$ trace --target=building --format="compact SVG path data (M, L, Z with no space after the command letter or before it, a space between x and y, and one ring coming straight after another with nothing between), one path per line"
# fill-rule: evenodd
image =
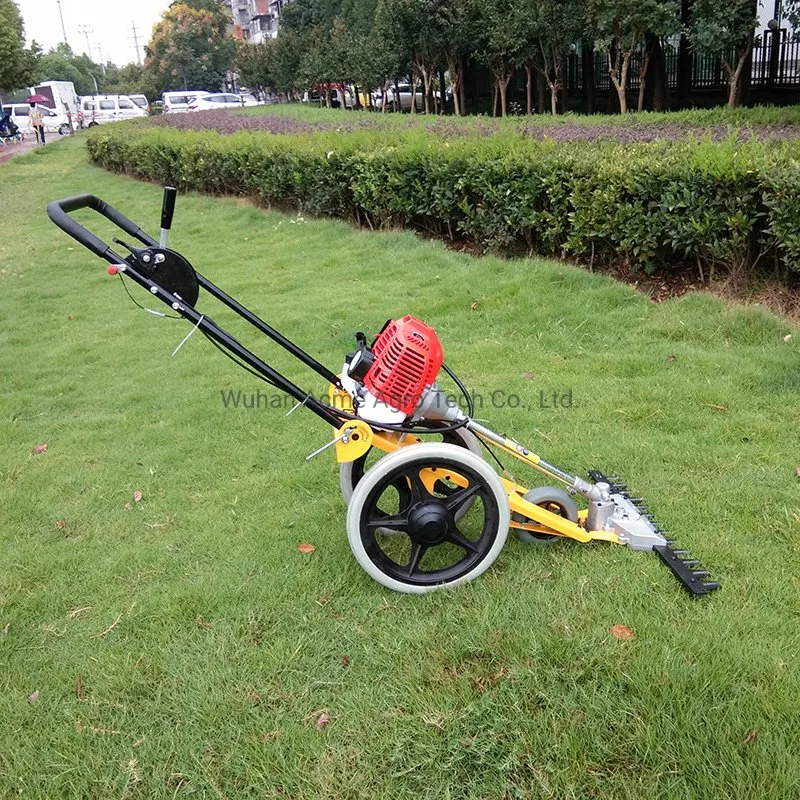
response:
M231 19L231 31L236 38L253 43L258 43L278 35L280 12L288 0L224 0L224 4Z

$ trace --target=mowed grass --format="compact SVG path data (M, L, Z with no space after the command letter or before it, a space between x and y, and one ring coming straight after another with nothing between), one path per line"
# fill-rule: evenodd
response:
M689 597L654 555L603 545L524 546L512 535L492 570L468 586L419 598L394 594L366 577L349 553L333 455L303 460L331 436L310 412L224 407L221 391L271 392L196 335L170 357L190 326L138 310L100 261L62 234L44 215L47 200L84 192L96 193L153 233L158 229L161 189L88 167L79 136L0 166L0 376L0 798L787 798L800 796L800 476L800 365L797 328L757 308L733 307L697 294L659 305L603 277L550 261L475 259L404 233L363 233L340 223L269 213L233 199L180 196L171 243L205 274L336 370L356 331L377 332L387 317L415 313L437 328L448 362L485 401L477 414L566 469L618 471L724 586L700 601ZM309 390L324 392L320 381L206 299L200 306ZM635 638L620 642L608 632L613 625L627 625ZM538 476L510 463L516 479L534 486ZM550 408L552 393L572 396L572 407Z

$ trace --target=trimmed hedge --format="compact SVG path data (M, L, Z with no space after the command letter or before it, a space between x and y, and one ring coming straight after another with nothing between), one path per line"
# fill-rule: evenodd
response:
M800 229L796 220L800 201L800 144L788 142L737 142L736 131L724 142L699 141L622 144L607 142L567 144L532 140L516 133L442 140L422 130L333 132L278 136L260 133L221 134L208 131L180 131L134 123L99 128L91 132L86 143L92 161L108 169L200 192L251 196L269 204L296 207L310 213L343 217L372 226L407 226L448 238L470 240L483 248L522 249L546 255L574 255L598 264L621 264L651 272L658 268L698 268L705 276L717 269L736 270L779 260L787 270L800 271Z

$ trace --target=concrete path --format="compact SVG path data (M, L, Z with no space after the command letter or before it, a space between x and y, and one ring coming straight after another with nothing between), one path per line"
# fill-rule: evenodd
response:
M34 136L29 136L22 142L12 142L4 145L0 145L0 164L8 161L15 156L30 152L37 146Z

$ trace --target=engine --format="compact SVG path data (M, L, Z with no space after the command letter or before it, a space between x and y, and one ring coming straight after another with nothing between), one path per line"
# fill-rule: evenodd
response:
M357 335L361 348L349 358L342 375L343 382L354 397L358 415L372 422L398 424L418 412L422 406L429 406L431 395L439 396L434 382L443 362L443 352L438 337L432 328L413 316L407 315L400 319L388 321L371 346L367 347L363 335Z

